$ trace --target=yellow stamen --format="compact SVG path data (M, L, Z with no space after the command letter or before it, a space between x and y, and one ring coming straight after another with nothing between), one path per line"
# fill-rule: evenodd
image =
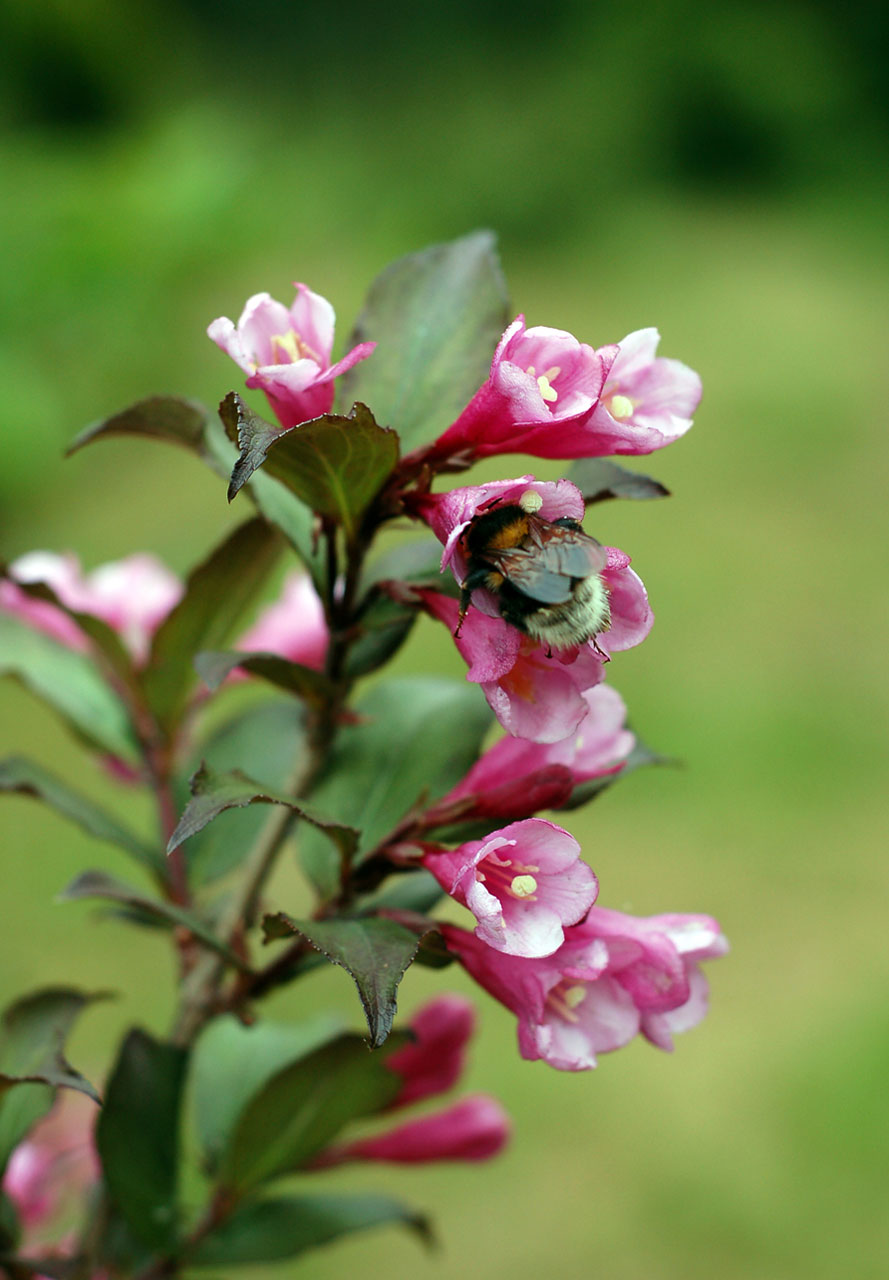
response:
M537 377L537 381L542 398L549 403L555 403L558 399L558 393L550 384L549 378L545 373Z
M510 886L510 890L513 896L522 899L533 898L538 886L535 878L531 875L517 875L512 880Z
M271 349L274 364L287 364L308 358L321 366L322 362L318 355L302 338L295 330L291 329L285 333L273 335L271 339Z
M548 993L546 1003L564 1020L575 1024L579 1022L579 1015L573 1011L583 1002L587 991L583 985L576 985L567 988L561 982Z
M616 394L611 397L609 411L614 418L620 420L627 418L631 416L635 407L633 401L629 398L620 394Z

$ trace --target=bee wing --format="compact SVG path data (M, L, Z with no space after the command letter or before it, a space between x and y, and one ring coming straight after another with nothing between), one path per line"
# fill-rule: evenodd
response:
M574 578L585 578L602 571L607 565L607 551L599 542L581 530L550 523L537 521L532 524L529 530L532 543L538 555L547 568Z
M572 576L548 567L538 552L522 548L510 548L499 551L492 561L511 585L526 595L542 604L556 604L568 602L572 594Z

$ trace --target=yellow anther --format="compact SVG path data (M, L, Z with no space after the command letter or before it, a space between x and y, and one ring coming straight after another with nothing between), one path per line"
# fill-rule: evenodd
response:
M586 993L586 988L582 985L575 985L565 989L563 993L563 998L566 1005L573 1010L584 1001Z
M633 401L629 398L619 394L611 396L609 411L614 418L620 420L630 417L633 413L634 407Z
M557 402L558 394L554 388L550 385L550 381L545 373L537 377L537 381L542 398L549 403Z
M275 364L284 364L293 363L304 357L304 349L297 333L290 329L287 333L273 335L271 339L272 356Z
M524 511L529 514L536 514L541 508L543 504L543 498L536 490L530 489L526 489L521 495L519 499L519 504Z
M523 874L514 877L511 882L510 886L510 890L513 896L524 899L532 897L536 892L538 885L536 879L531 875Z

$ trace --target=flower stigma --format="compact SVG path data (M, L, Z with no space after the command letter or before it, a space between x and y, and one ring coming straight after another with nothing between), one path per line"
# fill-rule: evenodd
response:
M616 394L611 397L607 407L612 417L618 420L622 420L631 416L635 407L633 402L630 398L620 394Z
M529 874L521 874L514 877L510 885L510 891L512 895L520 899L533 898L538 886L535 878Z

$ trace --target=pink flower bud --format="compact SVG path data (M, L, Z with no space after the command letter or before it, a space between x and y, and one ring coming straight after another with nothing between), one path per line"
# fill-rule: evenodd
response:
M428 1002L414 1016L408 1025L416 1038L388 1058L385 1066L403 1078L402 1089L392 1106L399 1107L448 1090L456 1083L464 1068L467 1044L474 1030L475 1018L472 1003L457 994L444 994Z
M463 1099L445 1110L414 1120L380 1135L331 1148L321 1154L314 1167L322 1167L358 1160L372 1160L406 1164L427 1163L435 1161L480 1161L488 1159L499 1153L507 1142L510 1131L510 1120L498 1101L487 1095L475 1095Z
M295 285L298 294L289 310L266 293L256 294L248 300L237 325L224 316L214 320L208 328L208 336L248 374L246 386L263 390L282 427L289 428L329 412L333 403L335 378L372 353L376 343L363 343L356 346L340 361L331 366L335 319L333 308L329 302L300 283Z

